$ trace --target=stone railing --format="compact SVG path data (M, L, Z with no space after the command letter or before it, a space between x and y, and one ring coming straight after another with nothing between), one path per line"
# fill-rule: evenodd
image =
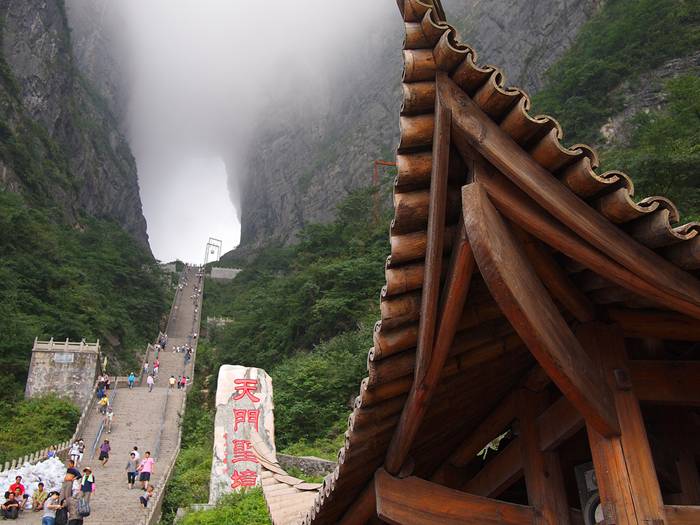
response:
M89 412L94 409L97 400L93 393L84 405L73 435L70 439L54 445L57 456L66 459L68 454L68 451L75 440L79 439L85 427ZM27 463L34 464L47 459L50 446L11 461L5 461L4 467L0 473L20 467ZM97 381L95 381L92 392L94 393L97 388Z
M88 343L84 341L78 342L72 342L67 339L64 341L56 341L52 338L48 341L39 341L38 338L35 338L33 349L34 351L38 350L42 351L59 352L63 351L68 353L79 352L99 352L100 346L99 339L94 343Z
M160 520L162 509L164 491L172 475L180 450L182 439L182 427L181 422L185 412L186 406L187 390L185 390L178 413L179 418L177 438L175 448L172 457L164 469L164 474L155 488L155 495L149 506L146 510L143 523L145 525L156 525ZM198 311L193 320L192 333L198 332L200 327L203 298L204 279L202 279ZM193 385L195 374L195 366L197 349L198 337L191 342L192 349L191 370L190 377Z

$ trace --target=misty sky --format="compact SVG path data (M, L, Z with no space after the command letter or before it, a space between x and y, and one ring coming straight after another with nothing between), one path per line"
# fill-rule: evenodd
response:
M394 0L357 0L350 3L340 0L269 0L252 2L239 0L121 0L105 9L126 49L122 50L129 87L128 136L138 164L141 193L152 250L157 258L166 261L178 258L191 262L201 262L208 237L223 239L225 252L239 243L238 188L243 171L241 166L259 120L273 121L275 108L283 104L317 111L337 76L352 60L353 46L367 42L367 32L380 30L387 23L399 23Z

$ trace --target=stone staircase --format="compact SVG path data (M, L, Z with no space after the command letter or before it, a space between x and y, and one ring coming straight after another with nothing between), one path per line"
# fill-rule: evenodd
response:
M128 489L125 467L130 451L137 445L142 456L149 450L156 461L152 482L158 491L164 490L166 469L177 453L181 409L185 390L169 389L168 380L171 375L183 374L192 376L192 361L185 367L183 353L175 353L172 348L189 342L196 322L195 307L190 297L197 279L192 269L188 285L178 294L170 316L168 349L159 353L160 366L159 377L152 392L148 392L145 383L130 390L125 386L119 385L114 403L114 419L111 434L101 433L102 416L96 411L89 416L82 436L87 446L81 467L90 466L95 476L96 490L91 499L92 514L84 522L102 525L142 525L148 516L138 501L143 492L139 489L140 483L132 490ZM111 447L110 460L104 468L98 461L99 446L104 439L109 439ZM20 521L39 525L41 521L40 513L27 513ZM97 447L93 458L91 449L97 437ZM197 305L201 309L201 295Z

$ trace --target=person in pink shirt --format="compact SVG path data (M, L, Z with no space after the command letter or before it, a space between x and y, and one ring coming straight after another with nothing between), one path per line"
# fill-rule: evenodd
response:
M146 451L142 460L137 468L138 472L140 473L139 478L143 490L147 490L151 475L153 474L155 461L150 455L150 451Z

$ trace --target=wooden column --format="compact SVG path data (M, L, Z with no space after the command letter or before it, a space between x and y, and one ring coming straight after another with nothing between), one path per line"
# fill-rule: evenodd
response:
M621 432L620 437L604 437L588 424L588 433L601 499L607 522L617 524L659 525L665 523L664 505L638 400L632 388L622 334L618 326L599 323L587 323L577 329L577 337L582 345L600 364L606 381L612 392Z
M521 388L518 398L518 416L520 435L521 456L529 503L535 510L534 524L539 525L569 525L569 509L561 469L558 452L554 451L543 452L540 446L540 439L538 429L538 418L544 403L544 395L540 393L534 393Z

